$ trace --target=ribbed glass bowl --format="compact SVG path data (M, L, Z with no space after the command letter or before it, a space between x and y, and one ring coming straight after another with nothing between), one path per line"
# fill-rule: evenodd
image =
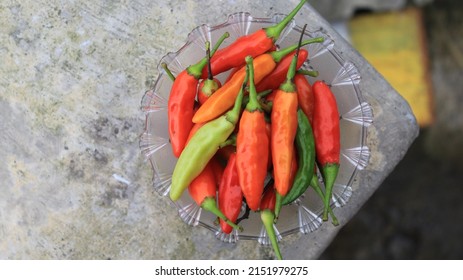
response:
M153 174L152 184L156 191L161 195L161 199L169 199L168 195L173 170L177 160L172 153L169 138L167 122L167 104L172 82L160 65L164 62L175 75L205 56L205 41L215 42L227 30L231 36L225 40L221 47L228 45L239 37L279 22L285 15L277 14L270 18L256 18L245 12L230 15L227 21L217 26L202 25L196 28L189 34L185 45L175 52L170 52L162 58L158 66L159 75L154 86L145 93L141 102L141 107L146 116L145 130L140 138L140 149L152 166ZM366 130L373 120L371 107L364 100L358 86L361 79L356 67L350 61L345 61L336 49L336 44L328 34L321 30L314 30L308 25L304 38L323 36L325 39L324 43L312 44L302 47L309 51L309 57L302 68L317 70L319 74L318 78L307 77L312 84L316 79L323 80L329 84L336 98L340 115L341 137L341 152L340 169L333 190L332 207L341 207L347 203L352 194L352 184L356 173L367 166L370 154L366 141ZM240 239L253 239L268 246L269 240L260 219L260 215L251 211L248 218L241 221L240 225L245 229L241 232L234 231L230 234L223 233L217 224L215 216L201 209L189 196L187 190L178 201L172 202L184 222L192 226L201 225L211 230L217 238L225 242L236 242ZM315 231L322 223L321 214L323 210L322 200L309 187L305 194L293 203L283 207L278 222L275 227L279 239L286 235L299 232L306 234ZM281 48L297 43L303 29L293 20L282 33L276 44ZM223 82L229 73L227 72L215 76ZM243 204L241 216L245 209Z

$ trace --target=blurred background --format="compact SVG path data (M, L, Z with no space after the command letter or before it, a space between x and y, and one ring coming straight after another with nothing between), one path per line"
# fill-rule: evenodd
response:
M337 237L322 255L320 259L463 259L463 227L461 221L463 214L463 206L460 201L463 195L463 112L463 2L459 0L395 0L383 1L344 0L340 1L309 1L391 84L409 103L421 127L420 134L402 161L358 213L340 232Z

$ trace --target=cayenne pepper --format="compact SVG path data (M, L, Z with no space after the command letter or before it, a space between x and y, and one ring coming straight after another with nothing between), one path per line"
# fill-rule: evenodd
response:
M194 104L198 85L202 70L207 63L207 59L204 58L196 64L189 66L176 77L173 83L168 101L168 126L170 141L172 146L173 154L177 157L179 157L183 149L192 126L193 126L192 119L194 112ZM217 50L220 45L229 35L227 31L219 40L214 47L213 53Z
M325 187L325 195L323 216L323 220L327 220L332 194L332 189L339 170L340 156L340 131L339 114L337 106L336 99L328 85L322 81L317 81L313 85L314 103L313 128L316 145L316 158L324 179Z
M243 194L250 209L254 211L258 211L261 197L263 192L265 179L267 174L269 141L266 128L266 123L264 113L257 98L257 94L254 82L254 77L253 58L249 55L246 59L247 67L249 71L249 101L246 106L246 108L243 112L240 120L236 146L236 161L239 179Z
M297 51L292 60L288 71L286 80L275 93L271 115L271 140L272 156L276 194L275 215L277 219L282 206L281 202L283 198L288 192L291 186L291 167L294 155L294 141L296 134L298 123L298 119L297 115L298 105L297 89L293 81L296 71L296 65L299 52ZM301 33L298 46L298 51L305 31L306 24Z

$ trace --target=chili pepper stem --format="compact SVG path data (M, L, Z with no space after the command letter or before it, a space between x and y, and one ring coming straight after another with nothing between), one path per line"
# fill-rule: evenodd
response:
M275 62L280 62L284 57L292 52L297 49L299 45L298 44L296 45L292 45L283 49L275 51L270 52L270 54ZM324 37L316 37L311 39L305 40L301 42L300 46L303 46L314 43L320 43L324 42Z
M161 64L162 68L163 68L168 76L171 80L171 81L175 81L175 77L168 67L167 65L168 64L164 62L162 63Z
M315 174L312 178L310 185L322 200L323 202L325 199L325 195L322 190L318 182L317 176ZM334 226L338 226L339 224L339 223L331 207L329 207L328 210L328 212L331 217L332 223Z
M339 170L339 164L333 163L331 164L327 164L322 167L322 172L325 184L325 191L324 206L324 210L322 219L325 221L328 220L328 212L330 208L330 203L332 195L332 189Z
M208 59L207 57L204 57L197 63L193 65L188 66L187 70L189 74L193 76L198 79L202 76L202 72L204 67L206 66ZM224 40L230 36L229 32L225 32L218 40L214 46L214 47L210 53L211 57L217 50Z
M312 70L300 69L296 71L298 72L296 73L312 77L318 77L319 73L317 70Z
M200 207L212 213L218 217L223 220L232 227L237 230L242 231L243 229L241 226L237 225L231 221L218 209L215 198L210 197L206 197L208 198L205 198Z
M221 148L231 145L235 146L236 144L236 134L232 135L231 135L226 141L219 145L219 148Z
M269 209L266 209L261 211L261 218L270 240L275 254L279 260L282 260L282 256L279 248L277 239L275 231L273 225L274 227L274 222L275 216L273 212Z
M247 66L249 70L249 80L252 81L249 85L249 100L246 106L246 110L252 112L256 110L261 110L260 104L259 103L255 86L254 82L254 68L252 67L253 59L251 56L247 56L245 59Z
M277 24L273 26L265 28L265 31L268 37L273 39L274 41L279 38L279 37L282 32L286 27L288 24L294 17L299 11L303 6L305 4L306 0L302 0L284 19Z

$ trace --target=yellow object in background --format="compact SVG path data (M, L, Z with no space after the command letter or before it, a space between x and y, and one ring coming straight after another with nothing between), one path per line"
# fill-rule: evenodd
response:
M349 23L349 31L353 46L362 54L409 103L421 128L429 125L433 122L432 94L427 55L421 12L418 8L408 8L401 11L384 13L374 13L356 16Z

